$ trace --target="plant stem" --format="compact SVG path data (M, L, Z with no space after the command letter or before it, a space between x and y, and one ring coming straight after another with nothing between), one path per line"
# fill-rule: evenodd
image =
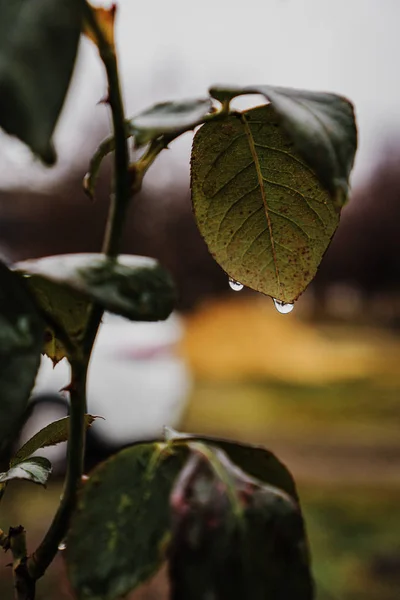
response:
M67 533L70 516L75 507L76 494L81 482L83 462L85 431L85 422L84 417L85 413L86 395L87 361L71 361L72 376L70 390L70 434L68 442L68 449L67 460L68 468L63 495L59 507L52 523L43 540L28 562L28 570L31 577L36 580L42 576L52 561L58 550L58 546Z
M63 497L53 521L41 544L28 560L27 564L29 577L33 582L42 576L56 555L60 543L67 533L71 516L76 504L77 493L81 482L83 463L85 439L86 385L88 366L93 346L101 320L103 311L98 305L92 305L89 312L87 325L79 357L74 358L73 354L69 357L72 374L70 398L71 398L70 417L70 434L68 442L67 473ZM114 167L114 188L102 251L112 259L118 255L120 241L131 194L131 176L129 172L129 157L126 135L124 111L120 86L117 61L114 46L108 42L97 22L92 8L85 2L85 17L96 39L100 55L105 67L108 81L109 103L111 108L115 142Z
M114 188L104 241L103 252L111 257L117 256L123 228L131 195L131 180L129 172L129 158L124 109L119 78L117 58L114 46L109 43L97 21L92 8L85 2L85 18L96 40L98 50L106 71L108 83L108 96L107 100L111 109L115 143L114 158Z
M27 568L27 558L26 535L25 529L21 526L15 528L11 527L7 539L7 544L6 549L10 549L13 556L13 565L15 596L16 600L34 600L35 596L35 580L31 578Z

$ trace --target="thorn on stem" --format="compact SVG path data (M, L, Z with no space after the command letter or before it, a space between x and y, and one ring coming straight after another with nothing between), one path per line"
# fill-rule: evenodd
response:
M59 390L60 394L62 392L66 392L70 393L76 391L76 387L72 381L70 383L63 387Z
M106 93L97 103L97 105L101 105L104 104L108 105L110 104L110 100L109 93Z

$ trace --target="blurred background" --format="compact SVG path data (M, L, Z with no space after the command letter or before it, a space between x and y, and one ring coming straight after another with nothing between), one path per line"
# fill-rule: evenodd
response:
M132 115L158 101L204 96L210 84L268 84L337 92L355 102L361 142L352 178L352 199L343 212L342 222L314 281L288 315L277 314L270 299L245 290L237 294L229 288L227 276L212 260L197 230L190 206L189 174L190 134L175 142L151 169L143 190L131 206L122 251L156 257L173 273L179 292L178 312L164 329L138 328L131 324L106 323L98 341L89 391L89 410L96 415L108 413L97 387L104 390L99 377L112 378L112 366L121 365L115 383L107 388L114 414L108 440L102 428L94 429L87 456L88 468L129 439L155 434L166 421L182 430L200 432L266 445L286 463L296 478L308 526L319 600L394 600L399 597L400 577L400 79L398 73L400 4L395 0L251 0L240 6L226 0L133 2L118 1L117 35L127 115ZM19 142L0 133L0 251L9 261L67 252L99 251L104 230L111 176L110 160L104 163L94 204L83 194L81 182L93 151L109 131L108 108L98 102L105 94L104 74L94 47L83 39L71 89L55 136L60 162L50 171L39 165ZM62 481L56 472L46 491L24 483L11 485L2 504L2 526L23 524L28 530L30 548L35 549L58 502ZM71 600L61 553L38 589L38 600ZM150 586L146 586L134 597L146 600L164 597L165 581L162 574ZM1 599L12 599L10 572L0 568ZM49 403L44 411L50 419L65 412L65 404ZM40 390L49 396L60 387L48 377ZM145 368L148 376L138 383L136 374ZM120 422L115 418L117 401L121 405ZM246 100L248 106L261 102L259 97ZM57 375L67 368L62 364L53 371ZM60 475L63 468L62 455L58 455Z

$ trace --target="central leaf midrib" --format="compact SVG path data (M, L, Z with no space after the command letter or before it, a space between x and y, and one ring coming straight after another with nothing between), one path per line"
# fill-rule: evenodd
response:
M279 292L282 291L281 287L279 271L276 251L272 228L272 224L269 212L269 208L267 202L264 181L254 139L246 118L243 112L240 119L243 124L248 141L251 154L254 162L261 195L265 211L265 212L271 244L273 259Z

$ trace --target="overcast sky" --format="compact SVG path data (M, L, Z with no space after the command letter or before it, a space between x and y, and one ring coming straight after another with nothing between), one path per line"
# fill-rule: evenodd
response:
M152 103L169 99L204 95L209 85L214 83L253 84L269 84L336 92L347 96L355 103L360 135L360 147L354 177L356 184L370 171L385 140L400 134L400 76L398 66L400 54L400 37L397 32L400 19L400 2L396 0L249 0L239 3L229 0L156 0L144 2L133 0L119 0L117 35L127 113L132 114ZM60 158L58 170L52 173L33 165L29 153L21 150L20 144L1 135L0 140L0 188L28 183L34 173L38 186L82 162L78 149L84 147L87 153L92 152L91 137L107 123L107 108L95 105L105 89L103 72L91 43L86 41L82 45L73 86L57 132L56 140ZM174 155L180 164L187 164L189 140L183 140L175 149Z

